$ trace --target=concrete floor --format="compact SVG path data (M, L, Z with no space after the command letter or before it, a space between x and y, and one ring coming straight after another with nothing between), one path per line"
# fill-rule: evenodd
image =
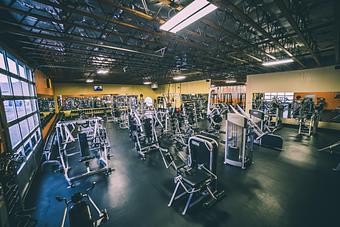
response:
M254 163L249 169L244 170L234 167L223 165L223 147L219 154L218 175L220 179L220 187L225 190L225 197L210 209L203 208L199 205L189 210L186 216L181 215L183 204L175 203L174 207L168 208L167 205L174 187L172 175L175 174L163 166L159 153L155 153L144 161L138 159L127 130L120 129L111 123L107 127L114 156L111 163L115 170L109 177L97 176L82 180L80 185L72 189L67 189L67 185L62 175L46 171L40 175L32 189L26 206L36 206L35 217L38 221L38 226L59 226L62 216L64 205L55 201L57 195L68 196L73 192L86 188L93 181L97 181L97 187L91 192L92 197L100 207L108 209L110 221L104 226L116 226L120 227L133 226L143 227L194 226L200 227L221 226L238 227L245 226L249 227L280 226L298 227L307 226L340 226L339 210L340 204L340 172L334 172L330 170L340 161L338 157L316 151L317 149L340 140L340 134L321 132L317 135L310 138L296 136L296 129L284 128L278 132L285 138L284 148L281 152L258 147L254 153Z

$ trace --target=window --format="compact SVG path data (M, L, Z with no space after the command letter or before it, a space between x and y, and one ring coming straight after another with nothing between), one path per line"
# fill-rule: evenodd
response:
M28 122L30 130L31 131L35 128L33 116L32 116L28 118Z
M21 83L22 85L23 96L30 96L29 87L28 83L26 82L21 81L23 82Z
M32 81L33 77L32 71L28 69L27 73L28 72L27 76L28 75L27 77L29 81Z
M31 100L24 100L26 112L28 114L32 113L32 107Z
M36 147L35 146L37 142L35 135L34 133L32 137L31 136L31 141L32 147Z
M29 88L30 96L35 96L34 93L34 88L33 84L29 84Z
M24 161L25 160L24 151L23 147L21 147L23 146L19 147L15 153L15 154L19 156L21 158L17 158L17 161Z
M15 61L10 58L7 58L8 66L10 72L17 75L18 74L17 70L17 66Z
M24 144L23 151L24 149L24 153L27 157L29 154L32 150L32 148L30 140L29 140Z
M40 131L39 128L36 132L36 136L38 142L39 141L41 137Z
M26 78L25 72L25 68L21 65L19 63L19 73L20 77Z
M33 100L31 100L32 110L34 113L37 109L36 102L33 98Z
M32 91L33 89L33 94L31 95L35 97L36 95L36 89L34 85Z
M5 76L7 75L1 74L0 75L0 85L1 95L12 95L12 93L10 87L9 77Z
M17 113L18 114L18 118L20 118L26 115L25 107L24 104L23 100L15 100L15 104Z
M39 124L38 115L39 114L34 114L33 116L34 122L34 126L37 126Z
M25 138L29 133L30 132L29 127L27 120L28 119L25 119L23 120L19 123L21 131L22 137Z
M12 148L13 148L20 143L22 138L21 137L20 128L19 130L19 126L20 125L16 124L14 125L10 127L9 126L9 131L10 137Z
M39 119L37 112L37 101L35 88L34 75L27 65L18 62L18 61L14 56L10 55L4 50L0 48L0 66L1 70L0 75L0 101L4 107L0 113L6 117L7 124L6 137L9 138L9 147L12 147L12 152L20 156L18 160L22 165L18 165L18 170L22 169L22 166L28 158L30 153L33 152L36 146L41 139L41 131Z
M0 68L7 70L6 69L5 61L3 53L0 52Z
M18 80L14 78L11 78L13 91L13 95L16 96L23 96L23 93L21 85L21 81Z
M8 122L10 122L18 118L17 117L17 116L15 108L14 101L12 100L6 100L2 103L4 104L4 108L7 121Z

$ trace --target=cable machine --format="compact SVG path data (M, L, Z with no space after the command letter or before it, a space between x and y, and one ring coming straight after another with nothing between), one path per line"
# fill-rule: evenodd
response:
M246 169L252 162L253 154L253 146L254 138L252 130L252 127L249 127L247 118L239 114L235 113L228 113L226 121L226 138L225 153L224 164L228 164Z

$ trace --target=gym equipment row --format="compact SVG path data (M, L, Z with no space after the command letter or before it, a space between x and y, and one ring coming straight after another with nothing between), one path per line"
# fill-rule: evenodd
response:
M86 109L101 108L110 107L111 103L111 95L106 95L102 96L98 96L80 97L70 97L58 96L58 104L61 110L65 111L69 110Z
M184 216L188 209L198 203L204 198L209 197L204 206L210 206L222 197L223 193L217 190L217 179L216 172L218 144L217 140L210 138L205 135L201 134L192 135L193 130L187 130L186 127L190 128L193 126L188 123L188 113L193 111L185 105L187 112L175 112L170 108L157 110L153 108L152 101L146 98L144 103L145 107L144 112L134 111L129 111L129 125L130 135L135 144L138 155L144 159L152 151L159 151L166 168L171 168L176 171L175 178L175 189L168 205L169 207L178 199L187 195L187 201L182 213ZM185 192L179 193L181 187Z
M183 216L193 206L208 196L208 202L204 203L205 206L209 206L219 200L222 196L224 192L219 191L217 185L218 178L216 174L217 158L219 142L219 131L225 117L226 120L226 140L224 156L224 164L228 164L246 169L252 163L253 157L253 145L255 141L262 145L281 150L283 145L283 140L280 136L272 134L270 130L265 130L264 123L264 114L260 115L253 112L246 114L242 107L237 105L235 109L233 106L220 104L215 106L208 116L210 126L208 132L199 132L198 125L198 118L195 114L195 103L190 102L182 103L182 109L176 111L170 108L162 108L157 110L154 106L151 99L146 98L144 101L144 111L136 110L128 110L128 122L130 135L135 144L137 154L143 159L153 151L159 151L165 168L175 171L174 180L175 186L171 197L168 206L172 206L176 201L182 197L187 197L186 203L182 212Z
M40 112L54 112L55 110L55 105L54 100L55 99L51 98L38 97L38 104Z
M213 108L217 105L221 104L228 105L238 105L242 107L244 110L246 99L245 86L241 85L239 86L223 86L213 87L210 89L208 103L208 115Z

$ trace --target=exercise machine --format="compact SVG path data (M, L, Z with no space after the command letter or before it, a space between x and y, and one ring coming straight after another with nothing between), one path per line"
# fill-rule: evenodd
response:
M334 152L334 150L333 149L339 146L340 146L340 141L337 141L337 142L333 144L323 148L322 148L317 151L330 151L328 152L332 155ZM335 168L332 169L335 171L340 171L340 161Z
M186 103L182 103L182 112L184 117L185 123L186 124L191 128L193 129L197 129L198 127L198 116L195 103L193 102L184 102Z
M212 109L208 115L208 123L209 121L208 131L218 134L220 131L225 113L228 111L228 106L226 106L223 104L218 104Z
M237 110L232 106L228 107L235 113L237 113L243 116L248 120L248 124L253 128L253 132L256 134L255 139L260 142L262 146L271 148L282 151L283 147L283 139L281 136L273 134L267 127L268 130L264 129L261 129L257 123L239 106L238 105L236 106Z
M171 168L175 170L177 174L184 168L187 166L188 162L188 157L185 151L177 151L177 150L174 145L174 141L172 135L163 134L160 138L159 141L159 150L164 164L167 169L171 167Z
M225 191L218 191L217 184L218 177L216 176L217 165L218 143L214 139L201 135L196 135L189 138L189 162L187 170L178 172L178 174L175 178L175 188L168 205L170 208L174 201L184 196L188 196L185 206L181 215L185 215L188 209L202 201L204 199L208 199L204 204L205 207L209 207L223 197ZM180 188L184 189L182 193L178 194Z
M227 164L235 166L240 167L244 169L252 163L253 155L253 145L254 137L253 133L252 128L248 123L248 119L245 117L237 113L228 113L226 120L226 138L224 164Z
M264 112L260 110L256 110L256 109L254 110L249 110L249 114L250 118L258 127L261 131L266 131L271 132L270 130L265 123L266 119L266 116ZM262 138L258 139L256 138L258 137L255 133L254 138L254 143L261 145L262 143Z
M280 99L277 97L273 97L271 101L270 102L266 102L264 107L265 107L264 111L265 115L265 126L269 131L274 132L279 129L282 125L282 120L283 116L284 106Z
M59 157L61 165L61 169L68 184L72 187L75 181L81 178L101 173L110 174L112 170L109 165L110 157L110 145L108 141L105 127L103 125L102 118L96 118L66 121L59 121L56 125L56 133L58 145ZM74 173L72 175L72 169L79 166L79 164L84 164L85 171ZM94 164L95 160L97 163L96 168L91 168L90 164ZM73 160L78 157L78 161Z
M83 192L78 192L73 194L70 199L65 198L58 196L56 198L57 201L65 203L65 209L64 209L62 221L60 227L64 227L66 223L67 217L68 215L69 225L71 227L95 227L100 226L104 223L109 219L106 209L100 210L98 207L89 195L89 193L95 186L95 181L90 187ZM93 207L97 214L93 215L91 207Z
M156 116L155 112L150 110L151 111L145 111L143 115L139 116L139 114L135 111L130 114L129 123L130 135L134 141L137 152L141 157L143 159L145 159L147 153L154 150L159 149L159 145L158 140L156 129L157 116Z
M309 97L305 97L301 100L296 100L294 104L295 107L293 116L297 119L298 123L298 135L305 135L310 136L316 133L317 131L319 119L320 115L319 114L321 110L322 112L323 106L321 106L317 108L314 103L313 99Z

